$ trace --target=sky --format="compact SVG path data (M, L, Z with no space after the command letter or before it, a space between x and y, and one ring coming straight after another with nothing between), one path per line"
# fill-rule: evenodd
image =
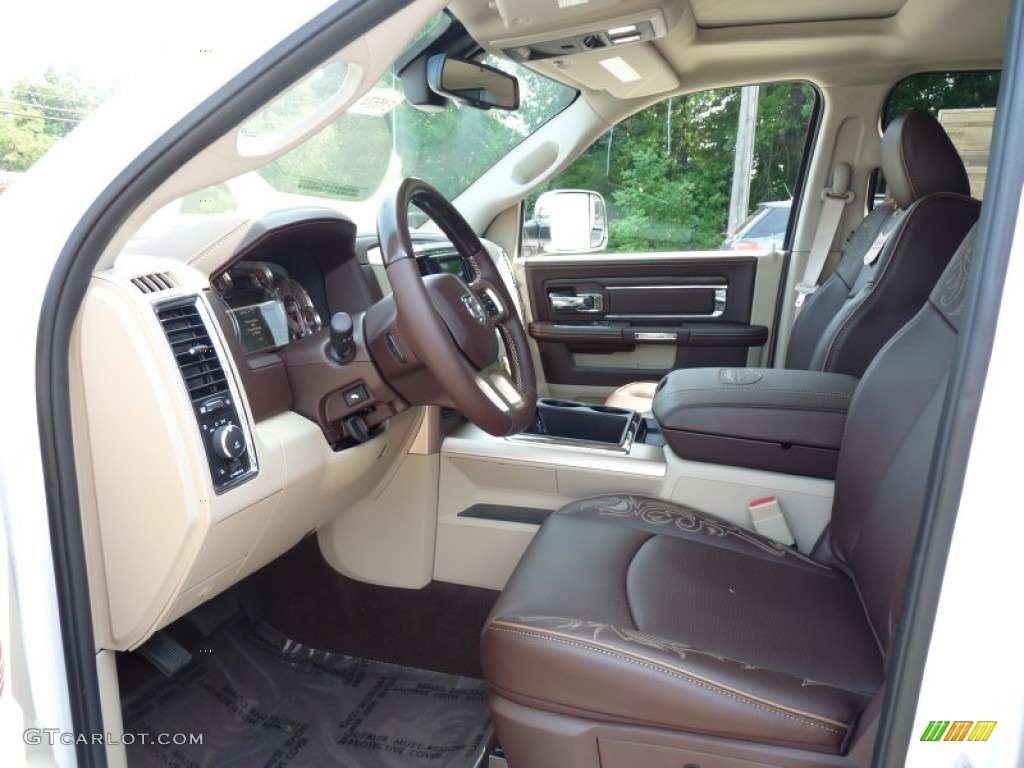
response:
M204 56L237 55L261 43L268 45L330 3L326 0L290 0L280 3L258 5L246 0L176 0L172 3L139 2L135 0L17 0L4 9L4 34L0 46L0 89L15 80L39 77L48 66L75 69L85 82L103 87L118 81L144 76L149 68L166 66Z

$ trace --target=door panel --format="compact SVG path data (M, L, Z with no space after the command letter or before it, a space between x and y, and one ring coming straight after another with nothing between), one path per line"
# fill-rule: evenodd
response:
M702 252L681 254L558 256L534 256L525 260L525 271L533 314L528 330L537 343L546 379L552 385L585 385L613 387L639 379L657 379L675 367L746 366L750 349L766 344L769 332L767 326L750 324L759 256L750 253Z

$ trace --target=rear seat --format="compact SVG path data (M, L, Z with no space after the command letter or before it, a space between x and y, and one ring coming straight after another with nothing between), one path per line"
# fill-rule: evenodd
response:
M978 218L981 203L971 197L968 176L958 152L937 120L922 110L911 110L891 123L882 140L882 168L889 188L890 200L874 209L858 226L848 239L841 261L830 277L806 299L792 331L785 362L787 368L838 372L860 377L882 346L920 309L960 243ZM605 403L649 413L657 382L635 382L617 389Z

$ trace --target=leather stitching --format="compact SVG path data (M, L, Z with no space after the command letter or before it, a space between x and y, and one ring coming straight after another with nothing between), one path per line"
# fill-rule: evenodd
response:
M910 165L907 161L908 153L910 149L908 145L909 131L905 123L900 132L900 150L899 154L900 160L904 173L909 185L911 194L911 200L916 201L919 195L918 186ZM913 113L907 118L907 122L913 118Z
M513 374L520 389L524 388L518 357L515 345L512 340L511 335L504 326L498 326L499 333L505 346L510 361Z
M599 653L662 673L707 690L772 714L823 730L840 737L849 729L849 725L807 713L739 691L662 662L601 645L592 644L553 633L513 624L500 624L492 621L489 630L538 639L544 639L585 650Z

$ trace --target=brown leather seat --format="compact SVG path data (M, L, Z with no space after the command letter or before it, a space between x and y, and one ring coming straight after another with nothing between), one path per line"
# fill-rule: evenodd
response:
M882 168L890 191L890 201L876 208L861 222L849 239L838 267L815 292L808 296L794 324L786 356L786 368L837 372L860 377L883 344L919 310L959 243L977 219L981 204L970 197L969 181L961 157L938 121L923 110L911 110L890 123L882 141ZM650 412L655 382L634 382L619 388L607 399L605 404ZM879 238L884 236L884 247L877 251Z
M905 577L914 546L957 332L974 235L963 243L922 310L884 348L862 379L852 402L837 473L832 522L813 553L807 556L717 518L668 502L633 496L591 498L571 504L545 521L499 600L482 634L482 656L496 728L512 768L651 765L664 766L848 765L842 756L860 737L865 710L880 702L888 651L901 613Z

